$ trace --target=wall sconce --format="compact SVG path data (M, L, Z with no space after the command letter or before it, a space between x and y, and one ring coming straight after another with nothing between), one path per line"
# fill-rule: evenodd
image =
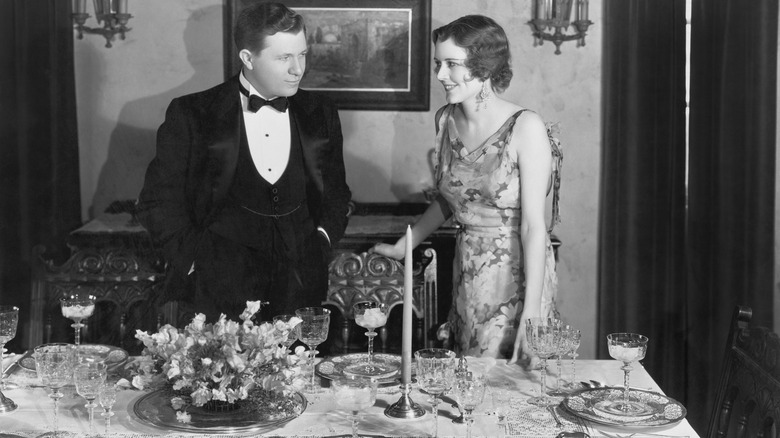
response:
M120 38L124 41L126 32L132 30L126 26L129 20L133 16L128 13L128 0L93 0L95 14L98 24L103 23L103 27L93 28L84 25L87 19L91 16L86 13L86 0L73 0L73 9L72 18L78 35L78 39L83 39L83 33L101 35L106 39L106 43L105 47L110 48L116 34L120 34Z
M565 41L577 40L577 47L585 46L585 38L588 27L593 23L588 20L588 0L533 0L533 18L528 24L533 28L534 46L542 45L544 40L552 41L556 46L555 54L561 54L560 45ZM575 14L575 20L571 23L577 31L572 34L564 34L564 30L569 29L572 6L574 6ZM544 31L548 29L554 29L554 33Z

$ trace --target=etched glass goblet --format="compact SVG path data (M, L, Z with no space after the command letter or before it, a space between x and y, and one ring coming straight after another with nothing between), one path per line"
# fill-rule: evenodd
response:
M6 371L2 369L2 365L4 357L3 353L5 344L11 340L16 336L18 321L19 308L14 306L2 305L0 308L0 391L8 389L3 377Z
M376 401L377 393L377 381L371 378L358 376L344 376L331 381L331 390L338 405L343 408L349 410L351 414L352 438L359 438L358 434L359 416L360 412L374 405Z
M532 397L527 400L529 404L545 407L557 404L561 400L548 396L546 386L546 378L547 360L556 354L560 340L560 328L561 324L559 320L548 318L528 318L526 325L526 337L529 348L540 358L540 395L537 397Z
M472 434L473 414L474 409L482 403L484 396L487 383L485 376L469 372L458 376L455 383L455 395L458 403L464 413L464 420L467 426L467 432L466 437L471 438Z
M36 347L33 354L36 365L36 370L38 377L42 384L51 390L49 397L53 400L54 406L54 416L53 420L54 434L58 435L58 401L65 395L59 390L73 380L73 373L77 358L76 347L72 344L56 343L54 344L46 344Z
M352 308L356 324L367 329L365 334L368 338L368 350L366 362L348 365L344 370L345 374L374 377L383 376L396 371L397 367L394 368L387 365L374 362L373 357L373 339L377 334L375 329L385 325L388 318L388 309L385 304L374 301L364 301L355 303Z
M629 393L629 374L632 369L631 364L644 358L646 354L647 348L648 338L644 335L633 333L611 333L607 337L609 356L624 363L621 368L624 372L624 388L622 400L615 400L610 403L609 410L611 412L623 413L626 415L637 415L647 412L649 408L645 403L630 400Z
M70 325L75 329L75 346L80 345L80 331L83 326L82 320L86 319L93 315L95 308L95 304L96 296L83 293L75 293L60 300L62 315L74 321L74 324Z
M438 406L439 398L451 388L455 380L456 360L456 354L450 350L439 348L427 348L415 351L416 376L419 389L429 395L434 419L434 437L438 436Z
M577 351L581 343L581 330L573 328L571 328L568 338L569 338L567 355L571 358L571 380L564 385L569 389L580 388L576 375L576 359L578 355Z
M327 339L330 321L330 310L320 307L306 307L295 310L295 314L303 321L299 324L299 339L309 347L309 351L311 370L311 381L307 385L306 392L315 393L319 392L319 385L315 385L315 358L317 353L316 347Z
M103 413L100 414L105 420L105 435L109 437L110 420L114 413L112 410L114 404L116 403L117 389L115 383L105 383L98 389L98 400L100 405L103 409Z
M105 383L107 372L105 362L83 362L76 365L74 372L74 380L77 393L87 401L86 407L89 415L89 434L93 435L94 415L94 408L98 406L95 402L99 394L100 387Z

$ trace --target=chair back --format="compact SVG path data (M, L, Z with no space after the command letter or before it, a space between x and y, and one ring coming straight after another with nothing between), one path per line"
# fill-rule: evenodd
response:
M329 264L329 280L327 298L321 304L335 307L341 314L341 332L342 344L345 352L349 349L352 327L352 306L355 302L370 300L384 303L391 312L394 307L403 305L404 281L404 267L402 262L378 254L365 252L360 253L345 250L338 253ZM422 251L418 248L415 252L413 267L412 308L416 320L413 337L419 349L434 341L429 336L430 327L438 321L437 308L438 304L436 251L432 248L427 248ZM379 350L387 350L387 327L379 328Z
M707 437L778 437L780 414L780 336L766 328L748 326L753 313L749 307L736 306L729 333L719 385L708 430Z

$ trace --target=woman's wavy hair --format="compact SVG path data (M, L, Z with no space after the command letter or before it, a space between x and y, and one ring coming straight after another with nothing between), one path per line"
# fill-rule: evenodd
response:
M508 39L503 28L492 19L481 15L467 15L434 30L432 34L433 43L452 39L456 45L465 49L468 55L465 64L471 75L483 81L491 79L494 90L499 93L504 91L509 85L513 75L511 67L511 57Z
M281 3L254 3L242 10L237 18L234 33L234 40L237 50L249 49L253 53L258 53L265 48L265 42L266 38L279 32L283 32L296 34L301 31L306 32L304 21L302 16Z

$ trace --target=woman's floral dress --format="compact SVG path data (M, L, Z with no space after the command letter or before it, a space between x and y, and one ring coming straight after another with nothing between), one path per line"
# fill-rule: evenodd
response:
M446 200L453 214L453 219L460 227L457 237L453 271L453 301L448 320L454 336L454 349L463 355L499 357L511 357L516 333L515 321L521 314L524 296L523 250L519 231L521 219L520 174L518 161L507 149L515 122L525 110L519 111L507 119L501 127L474 151L468 152L461 142L452 115L455 105L448 105L437 123L436 151L438 155L436 175L439 194ZM542 301L542 316L553 316L556 284L555 265L551 243L548 234L546 271Z

